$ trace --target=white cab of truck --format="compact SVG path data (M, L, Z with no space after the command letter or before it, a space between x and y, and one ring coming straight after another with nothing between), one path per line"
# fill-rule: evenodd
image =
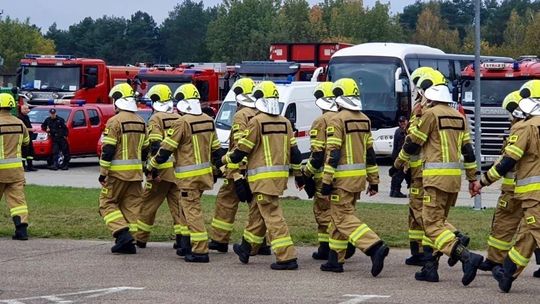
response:
M322 114L321 110L316 106L313 94L314 90L318 83L316 82L305 82L292 82L283 84L277 83L280 101L281 115L289 119L293 124L293 128L298 142L298 146L304 158L309 157L310 145L309 131L314 120ZM234 92L230 91L225 98L215 119L216 125L216 131L221 144L222 148L228 148L230 131L237 105Z

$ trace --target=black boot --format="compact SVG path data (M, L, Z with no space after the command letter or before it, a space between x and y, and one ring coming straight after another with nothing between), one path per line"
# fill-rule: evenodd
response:
M341 273L344 271L343 267L343 263L339 263L338 260L338 255L336 251L332 250L330 250L328 254L328 259L327 263L321 264L320 268L322 272L323 271Z
M125 228L115 233L115 239L116 237L115 245L111 248L111 252L113 253L128 254L134 254L136 253L136 249L133 238L129 231L129 228Z
M212 240L209 243L209 249L212 250L216 250L219 252L223 253L227 253L228 251L228 243L222 243Z
M451 254L452 258L456 259L462 262L462 268L463 272L462 283L465 286L469 285L475 278L479 267L483 260L482 256L471 252L464 246L458 242L454 247Z
M329 258L329 251L330 251L328 242L320 242L317 252L313 252L312 254L312 258L316 260L328 260Z
M503 263L503 267L499 266L495 267L492 271L493 276L498 282L499 289L504 292L507 293L511 290L512 284L515 279L513 276L517 269L517 265L511 261L510 257L506 257Z
M249 261L250 254L251 250L251 244L248 242L243 238L241 244L234 244L233 247L234 252L238 255L239 259L243 264L247 264Z
M290 260L272 263L270 267L274 270L294 270L298 269L297 259L296 258Z
M175 243L173 245L173 249L177 249L181 248L181 241L182 235L180 234L176 234L175 237Z
M256 255L262 255L267 256L272 255L271 248L272 247L268 246L266 238L264 238L262 243L257 252Z
M379 276L384 267L384 261L387 256L389 252L389 248L383 241L379 241L374 245L366 251L366 255L370 256L372 263L371 273L373 277Z
M470 238L466 235L459 231L455 231L454 233L457 238L458 238L458 242L464 246L464 247L468 247L468 246L470 242ZM449 257L448 261L448 265L451 267L455 266L457 263L459 261L451 257Z
M349 259L350 258L354 255L356 251L356 247L352 244L349 242L348 244L347 242L347 247L345 255L345 259Z
M405 262L406 265L423 266L425 265L424 255L419 251L420 247L419 243L415 241L411 242L410 241L410 246L411 256L406 259Z
M478 268L479 270L486 271L491 271L497 266L502 266L501 264L494 262L488 259L485 259L480 265Z
M421 271L415 273L415 279L419 281L435 282L439 282L438 268L440 255L434 256L433 252L433 248L429 246L423 246L424 254L423 253L425 265L422 267Z
M136 240L136 243L135 243L138 248L145 248L147 247L147 243L142 241Z
M176 249L176 254L179 256L186 256L192 253L191 242L189 234L188 236L181 236L180 240L180 244L179 248Z
M209 255L207 254L200 254L194 253L190 253L185 255L184 259L186 262L195 263L209 263Z
M395 191L397 190L392 190L390 193L390 197L397 198L406 198L407 196L399 191L400 190Z
M21 217L17 215L12 218L15 228L15 232L13 236L12 237L13 240L28 240L28 235L27 230L28 224L26 223L21 223Z
M38 169L36 169L33 165L33 161L32 159L28 159L27 162L27 166L25 171L38 171Z

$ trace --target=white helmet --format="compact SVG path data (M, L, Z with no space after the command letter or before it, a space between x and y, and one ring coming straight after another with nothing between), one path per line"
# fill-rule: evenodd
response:
M200 95L197 89L194 85L190 83L191 84L186 84L182 85L176 90L174 94L174 98L178 100L177 107L178 111L182 113L190 114L195 115L201 115L202 111L199 98Z
M137 112L138 108L137 109L136 101L134 97L125 97L117 99L114 103L115 105L118 109L133 112Z
M278 94L277 86L271 81L263 81L257 85L254 90L253 93L254 98L256 98L255 105L256 109L264 113L272 115L279 115L280 113L279 92Z
M540 116L540 99L527 98L523 98L519 103L519 107L522 111L524 113L527 115L532 116Z
M437 85L429 88L424 92L424 96L427 100L437 102L451 104L455 102L452 99L452 97L448 88L446 85Z

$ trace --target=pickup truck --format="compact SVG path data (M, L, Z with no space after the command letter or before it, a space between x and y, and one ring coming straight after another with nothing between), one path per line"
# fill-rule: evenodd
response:
M48 133L41 129L41 125L49 115L49 109L55 108L58 116L63 118L69 131L68 140L70 155L72 158L77 157L87 157L96 156L96 146L105 127L107 120L115 114L114 106L107 104L91 104L77 105L72 105L40 106L33 107L28 115L32 124L32 130L34 133L33 144L35 152L35 158L38 160L45 160L49 161L52 154L52 142Z

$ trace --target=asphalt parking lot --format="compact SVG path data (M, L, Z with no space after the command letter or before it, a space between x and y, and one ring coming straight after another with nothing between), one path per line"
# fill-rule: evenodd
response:
M345 272L340 274L320 272L319 268L320 262L310 258L314 248L306 247L298 248L300 269L296 271L272 271L269 266L274 257L264 256L253 257L248 265L241 264L233 253L222 254L210 253L210 264L188 264L175 254L171 243L150 243L148 248L139 250L137 255L124 256L112 255L109 251L113 241L82 241L35 239L24 242L0 239L0 303L18 304L27 303L252 303L414 303L540 303L540 279L532 278L532 264L515 283L511 294L503 294L498 291L495 281L489 273L481 273L469 287L461 286L461 267L448 268L445 258L441 259L440 275L441 283L416 282L413 277L418 267L404 265L403 261L409 252L392 248L384 270L378 278L372 278L369 272L371 264L368 257L358 253L345 264Z

